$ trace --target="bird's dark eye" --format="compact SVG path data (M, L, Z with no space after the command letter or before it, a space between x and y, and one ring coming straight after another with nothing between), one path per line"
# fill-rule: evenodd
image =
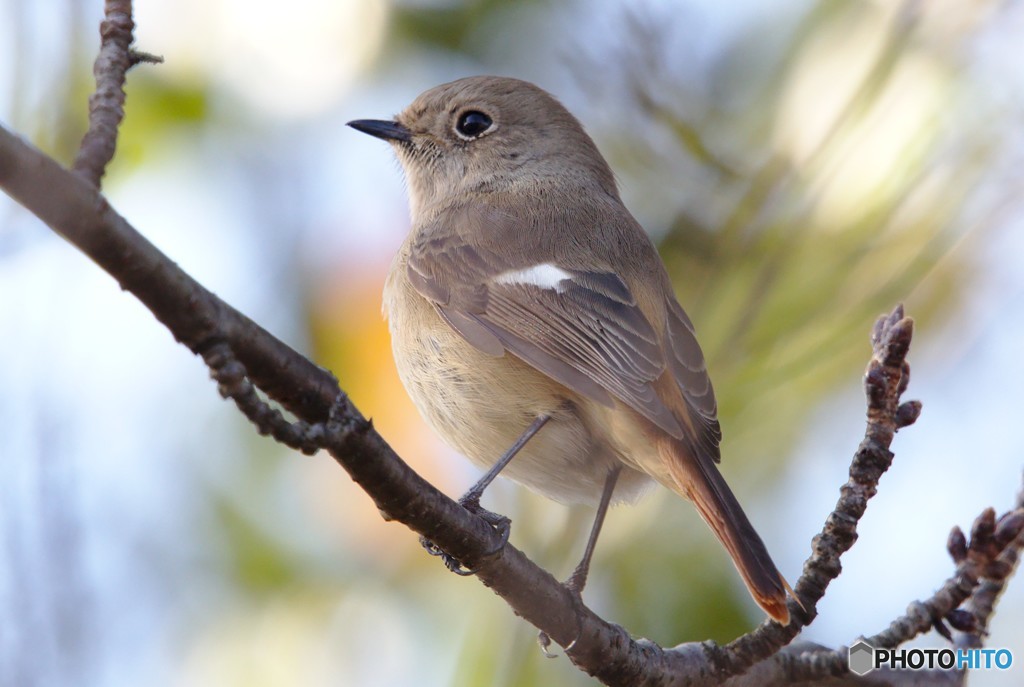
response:
M480 111L472 110L463 113L460 115L456 124L456 132L463 137L468 138L476 138L491 128L493 123L491 117Z

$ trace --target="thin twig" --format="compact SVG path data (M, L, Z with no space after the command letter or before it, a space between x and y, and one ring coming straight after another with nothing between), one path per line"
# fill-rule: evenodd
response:
M887 629L864 640L874 648L890 648L898 646L931 629L935 629L948 639L953 639L944 622L950 622L957 630L977 632L975 614L956 612L962 603L976 594L981 582L1001 585L1013 569L1004 561L1004 554L1015 555L1013 544L1024 528L1024 511L1019 509L1008 512L996 521L993 509L988 508L974 521L969 544L958 526L951 532L949 549L957 565L956 571L929 600L911 603L906 614L893 621Z
M244 367L226 342L220 341L203 350L201 354L211 373L211 377L218 382L218 390L223 398L233 400L240 411L250 420L261 435L273 437L276 441L308 455L312 455L329 444L325 422L310 423L300 420L291 423L276 409L260 398ZM343 405L345 399L339 390L339 402L336 406Z
M984 643L984 639L987 635L989 622L993 614L999 597L1015 571L1024 548L1024 532L1019 532L1013 541L1003 550L998 559L999 569L995 572L1002 572L1001 577L984 579L969 600L967 606L967 611L972 614L976 626L970 631L966 631L957 637L956 646L964 648L980 648ZM1024 512L1024 485L1017 494L1016 503L1017 514Z
M105 0L105 17L100 26L101 46L93 67L96 89L89 99L89 127L84 136L73 164L73 170L97 188L115 152L118 128L124 116L125 93L123 88L127 71L138 62L161 63L163 58L131 50L134 27L131 0Z
M1007 556L1015 556L1020 544L1024 527L1024 511L1019 507L996 521L992 509L987 509L975 520L969 543L958 527L951 533L949 549L957 565L956 571L931 598L910 604L907 613L893 621L886 630L862 640L874 648L894 648L934 628L948 639L953 639L946 623L977 641L972 646L980 647L983 628L974 613L958 609L966 599L974 599L988 587L1002 587L1013 568L1006 563ZM817 648L813 651L793 651L773 657L773 662L783 661L781 665L772 665L771 670L782 672L787 682L818 680L846 675L848 670L848 647L841 647L835 650ZM873 684L876 680L888 684L893 681L893 673L876 671L866 677L848 676L849 684ZM963 676L953 670L943 677L939 670L921 684L932 684L941 678L951 684L962 684ZM957 646L966 646L965 642L957 642Z
M817 606L827 587L841 573L840 556L852 547L857 538L856 526L866 509L868 500L876 493L879 480L890 465L893 457L889 447L897 430L913 423L920 413L920 402L912 401L901 404L900 397L909 382L909 366L905 359L913 333L913 320L905 317L900 305L890 315L879 317L871 336L873 355L865 374L868 420L865 435L852 462L849 481L842 487L840 496L822 531L812 540L813 554L805 563L802 574L794 589L801 605L790 601L791 622L787 627L767 621L754 631L723 647L706 642L706 650L716 673L725 677L740 674L753 664L770 656L787 644L817 616ZM846 669L836 665L834 674L840 674Z

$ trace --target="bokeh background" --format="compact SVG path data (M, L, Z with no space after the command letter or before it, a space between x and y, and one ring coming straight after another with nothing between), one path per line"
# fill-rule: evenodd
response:
M1021 204L1024 6L1017 2L610 0L294 0L286 4L234 0L137 1L137 46L167 59L129 74L126 119L104 189L116 209L196 278L330 370L403 457L448 493L457 495L478 476L424 427L395 377L379 301L384 274L409 225L401 173L387 145L344 127L351 118L391 116L427 87L469 74L492 73L526 78L555 93L580 117L616 170L626 203L659 244L683 304L696 324L720 398L725 473L785 574L794 582L838 490L863 427L862 376L873 318L901 300L918 322L910 396L924 400L922 419L895 439L896 460L806 638L835 646L882 629L913 600L929 596L953 570L943 547L951 525L967 526L984 507L1008 508L1020 486L1024 452L1024 225ZM327 686L592 684L563 658L544 658L532 629L480 584L447 573L402 526L383 522L370 501L327 456L302 457L261 438L218 396L203 367L106 275L4 196L0 214L0 685ZM688 504L659 492L635 507L612 510L585 598L604 616L665 645L708 638L727 642L761 620L727 558ZM0 120L66 163L83 134L102 9L100 0L1 0L0 5ZM560 577L579 557L591 512L551 504L507 482L489 492L485 505L513 517L513 542ZM1017 663L1009 674L977 673L974 685L1020 684L1024 667L1024 580L1017 580L1001 601L989 645L1015 650Z

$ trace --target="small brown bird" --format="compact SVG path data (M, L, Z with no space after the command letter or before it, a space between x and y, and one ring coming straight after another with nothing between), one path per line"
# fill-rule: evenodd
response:
M357 120L350 126L392 143L407 175L413 228L394 261L383 292L395 359L402 381L425 419L450 445L490 472L461 501L507 533L507 520L479 508L479 494L497 472L559 502L597 504L598 513L584 557L567 584L582 591L594 545L610 501L634 502L654 480L691 501L728 551L754 599L777 622L788 624L787 585L718 469L721 433L714 394L692 323L678 303L665 268L648 236L621 202L612 171L578 121L552 95L522 80L484 76L463 79L427 90L393 121Z

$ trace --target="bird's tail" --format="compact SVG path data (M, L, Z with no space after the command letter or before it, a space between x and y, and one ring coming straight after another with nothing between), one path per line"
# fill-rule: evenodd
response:
M786 603L787 593L793 591L775 566L763 542L753 527L713 461L707 456L696 455L679 440L672 439L661 442L659 449L675 483L676 491L693 502L702 518L706 521L727 550L755 601L775 620L784 625L789 624L790 616Z

